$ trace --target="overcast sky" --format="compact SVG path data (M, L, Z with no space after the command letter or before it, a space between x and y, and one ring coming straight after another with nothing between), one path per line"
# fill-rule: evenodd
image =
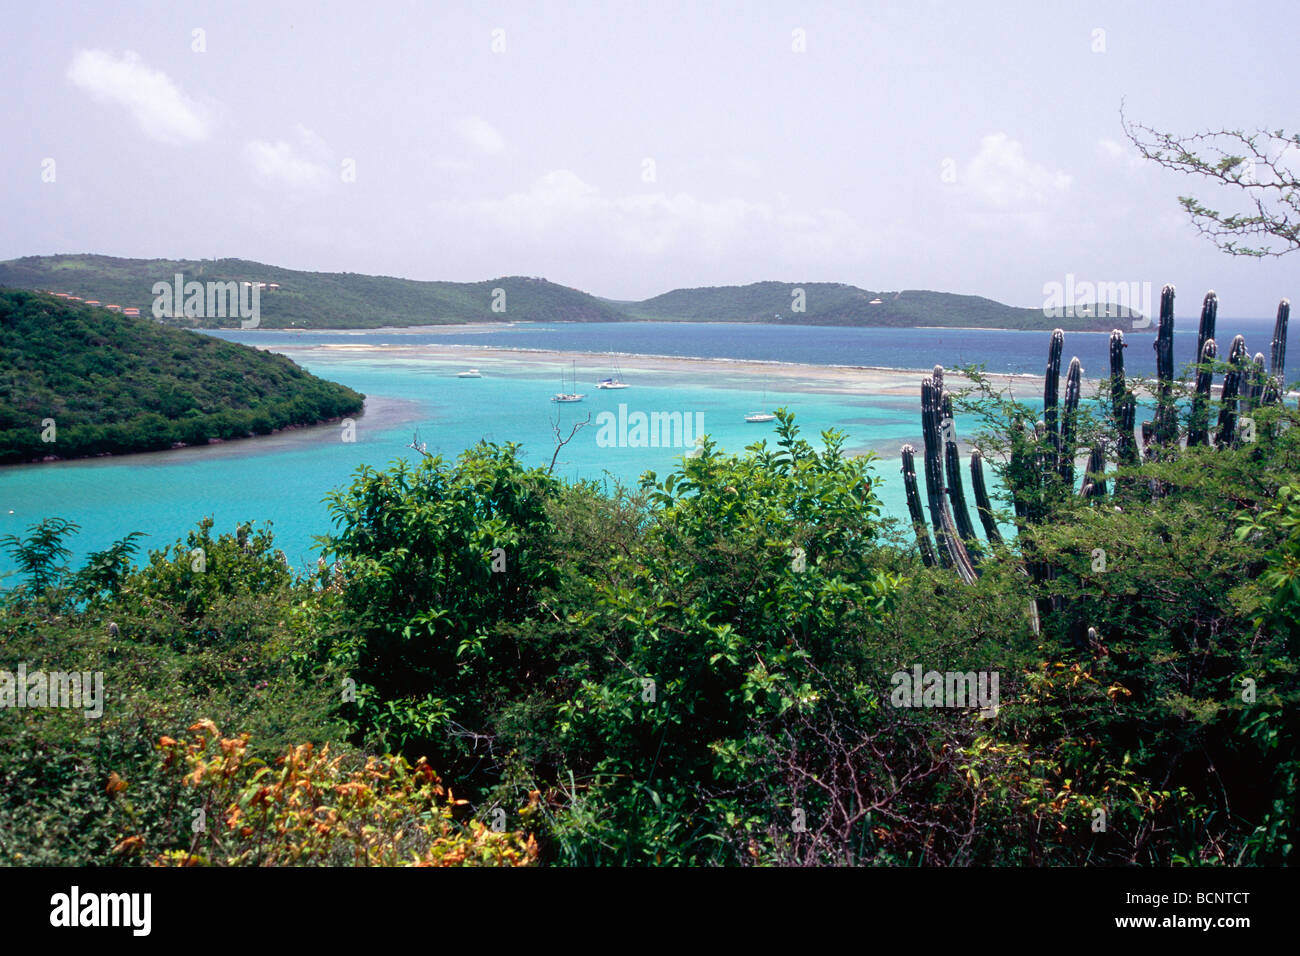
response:
M824 3L607 2L169 3L26 3L7 6L0 84L5 146L0 151L0 257L87 252L133 257L242 257L292 268L462 280L533 274L612 298L643 298L675 287L760 281L842 281L878 291L928 287L1039 307L1045 283L1067 281L1176 283L1179 314L1195 313L1204 290L1217 289L1225 316L1271 316L1281 295L1300 296L1300 254L1266 261L1233 259L1198 237L1177 202L1193 182L1139 161L1124 136L1118 114L1176 133L1237 126L1296 129L1298 4L1290 3Z

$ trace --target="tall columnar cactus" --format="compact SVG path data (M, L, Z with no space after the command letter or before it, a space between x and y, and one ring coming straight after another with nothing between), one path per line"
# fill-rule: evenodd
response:
M1263 400L1267 404L1276 404L1280 402L1286 390L1285 371L1285 358L1290 306L1289 300L1284 298L1279 305L1271 344L1270 357L1269 379Z
M944 389L942 396L941 436L944 448L948 496L957 529L973 562L978 562L982 557L975 531L966 502L960 464L959 450L956 441L952 399L950 393Z
M1029 516L1029 508L1028 503L1030 487L1038 474L1028 450L1033 440L1033 429L1018 415L1014 420L1009 465L1009 476L1013 490L1020 489L1022 493L1013 493L1012 498L1014 512L1017 519L1027 520Z
M936 562L935 553L925 519L918 491L914 457L916 451L911 444L905 444L900 450L905 491L910 515L923 563L928 567L933 567Z
M1136 398L1126 385L1124 354L1125 344L1123 332L1117 329L1112 331L1110 339L1110 378L1111 411L1118 438L1116 451L1117 461L1122 466L1131 466L1140 463L1134 433L1137 406Z
M1230 368L1225 377L1222 388L1220 412L1215 440L1217 446L1224 447L1235 444L1241 388L1247 372L1248 353L1243 336L1237 334L1232 343L1228 358Z
M1204 296L1199 328L1197 349L1195 354L1199 357L1203 353L1206 342L1216 338L1216 327L1218 300L1216 293L1212 290Z
M1243 413L1252 414L1260 405L1266 385L1267 375L1264 357L1262 353L1256 353L1252 365L1248 371L1248 380L1247 387L1244 391L1243 406Z
M1212 336L1202 343L1195 389L1187 439L1188 447L1202 446L1208 444L1209 414L1213 373L1210 367L1217 357L1217 344Z
M986 537L991 545L995 547L1002 545L1002 539L987 490L983 470L983 458L979 449L972 449L970 460L970 471L972 487L980 520L985 532Z
M960 537L945 499L942 426L942 398L931 377L922 381L922 410L927 498L940 562L946 566L956 566L963 579L971 583L976 577L974 566Z
M1037 523L1045 512L1046 496L1049 486L1046 479L1054 472L1057 460L1054 441L1049 441L1046 421L1040 419L1034 426L1034 433L1038 451L1036 458L1038 477L1032 487L1038 492L1031 498L1030 520Z
M971 555L979 552L961 481L950 395L943 388L944 367L935 365L933 376L922 381L922 417L925 440L926 489L935 545L931 545L917 483L913 446L902 448L904 482L909 509L924 564L957 568L964 581L972 582L977 574ZM1048 520L1048 490L1073 484L1082 371L1078 358L1069 363L1063 407L1059 393L1064 334L1059 328L1052 333L1044 385L1044 419L1032 425L1018 416L1014 421L1007 476L1017 521L1030 526ZM1125 467L1161 458L1161 449L1178 445L1179 425L1173 394L1174 287L1163 287L1157 340L1156 420L1141 422L1141 449L1135 437L1137 398L1125 380L1123 331L1113 330L1110 341L1110 411L1117 433L1117 460ZM1219 447L1236 443L1240 418L1263 403L1280 402L1285 391L1284 366L1289 304L1284 298L1279 306L1266 376L1262 353L1251 359L1241 335L1232 342L1213 442ZM1211 371L1199 368L1188 436L1188 446L1210 444ZM1002 543L984 479L982 454L976 449L971 453L970 476L979 516L990 544ZM1197 355L1201 366L1211 365L1219 355L1215 336L1218 300L1212 291L1203 300ZM1106 495L1106 447L1096 442L1090 449L1080 495L1090 499ZM1061 570L1037 558L1031 537L1022 540L1024 571L1037 586L1051 581ZM1059 594L1029 602L1035 634L1046 611L1070 611L1073 603ZM1170 489L1154 476L1149 481L1152 500L1159 500ZM1082 638L1084 619L1072 613L1071 632Z
M1082 368L1077 356L1071 360L1068 372L1064 407L1060 423L1058 471L1067 488L1073 486L1076 448L1074 442L1079 401L1081 396L1081 382Z
M1086 498L1097 498L1104 497L1106 493L1106 485L1104 477L1106 462L1104 446L1099 443L1093 445L1087 462L1083 483L1079 493Z
M1044 379L1044 399L1043 430L1053 445L1053 465L1059 459L1061 451L1060 436L1058 429L1058 403L1060 368L1064 342L1064 331L1058 328L1052 332L1049 348L1049 357Z
M1173 285L1167 285L1162 288L1159 326L1155 345L1157 360L1157 404L1154 423L1154 441L1162 446L1176 443L1178 435L1177 412L1172 395L1174 375L1173 341L1174 331L1174 305L1175 291Z

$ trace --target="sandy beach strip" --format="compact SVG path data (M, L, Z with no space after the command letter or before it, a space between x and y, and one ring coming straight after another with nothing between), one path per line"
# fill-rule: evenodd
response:
M919 402L921 379L932 374L933 369L905 369L852 365L821 365L752 360L549 350L530 350L466 345L426 344L406 346L349 344L259 346L289 355L309 353L322 358L335 357L390 359L444 363L457 366L448 373L478 366L487 375L494 365L532 369L552 373L575 363L582 369L608 369L613 358L617 360L626 378L638 371L683 374L726 388L726 377L759 378L809 392L891 396L917 396ZM998 389L1011 389L1019 398L1042 397L1042 375L987 373L988 380ZM946 369L945 384L951 391L971 384L968 379L956 370Z

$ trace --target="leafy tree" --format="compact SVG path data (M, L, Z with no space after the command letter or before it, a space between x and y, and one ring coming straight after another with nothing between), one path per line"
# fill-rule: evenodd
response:
M4 547L27 579L25 585L27 592L37 598L44 597L49 590L56 585L67 571L67 566L61 563L73 552L64 543L66 537L79 531L79 525L62 518L51 517L29 527L26 539L11 534L0 537L0 547Z
M1240 204L1237 211L1220 211L1191 195L1181 196L1179 201L1200 233L1228 254L1257 257L1278 257L1300 249L1300 178L1295 165L1300 156L1300 134L1278 130L1212 129L1185 136L1157 130L1128 120L1120 113L1125 132L1144 158L1170 170L1198 177L1227 190Z
M883 608L897 580L871 562L879 509L867 458L849 458L842 453L843 436L827 431L821 453L799 437L792 415L780 410L777 447L751 446L743 458L723 454L710 442L661 481L651 473L644 478L652 510L637 551L613 562L598 589L611 629L572 697L557 708L567 767L587 783L586 795L576 811L601 809L567 840L577 858L607 862L699 862L719 855L719 841L731 828L764 827L789 814L789 791L774 786L768 798L748 799L736 787L780 770L764 760L774 736L797 732L801 746L813 746L816 730L803 717L850 720L879 705L874 693L863 694L864 660L854 633Z
M414 464L400 460L385 472L363 467L348 490L330 493L330 509L338 529L326 542L326 555L338 560L340 594L332 618L336 629L331 654L357 684L356 725L360 732L377 734L389 746L415 748L440 758L439 765L473 750L481 735L489 733L487 701L518 694L545 677L545 664L516 644L506 627L536 612L539 591L557 578L548 503L560 486L540 469L525 469L518 461L515 445L478 444L451 463L429 456Z

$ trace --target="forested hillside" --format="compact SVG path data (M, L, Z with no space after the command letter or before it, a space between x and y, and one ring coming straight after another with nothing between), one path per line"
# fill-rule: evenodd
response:
M151 318L135 318L33 292L0 288L0 463L152 450L267 433L287 426L309 424L360 411L364 397L353 390L313 376L284 356L161 325Z
M920 327L927 326L974 327L1021 329L1049 329L1055 326L1082 331L1110 331L1118 318L1128 318L1127 312L1109 317L1085 315L1045 318L1042 309L1016 308L982 297L921 290L874 292L841 283L800 283L767 281L742 286L678 289L641 302L621 303L629 314L639 318L669 320L759 322L840 326ZM796 311L797 290L802 290L801 311Z
M349 273L302 272L238 259L204 260L141 260L92 255L27 257L0 263L0 284L66 293L141 310L141 315L152 315L155 282L173 283L178 272L188 282L266 282L260 293L260 326L266 328L357 328L499 321L616 321L626 318L620 311L588 294L537 278L507 277L478 282L433 282ZM168 321L195 327L239 327L238 319L203 317Z
M260 327L300 329L398 327L475 322L603 322L633 320L754 322L893 327L955 326L1050 330L1058 324L1067 330L1108 331L1129 313L1119 308L1108 317L1091 315L1048 317L1039 309L1013 307L982 297L921 290L874 292L842 283L759 282L743 286L677 289L643 301L614 301L535 277L512 276L477 282L423 281L348 273L303 272L237 259L205 260L142 260L93 255L26 257L0 263L0 284L64 293L152 313L154 283L172 283L179 272L186 281L266 283L260 290ZM168 323L197 327L236 327L238 319L210 317L169 318ZM798 308L796 290L803 290Z

